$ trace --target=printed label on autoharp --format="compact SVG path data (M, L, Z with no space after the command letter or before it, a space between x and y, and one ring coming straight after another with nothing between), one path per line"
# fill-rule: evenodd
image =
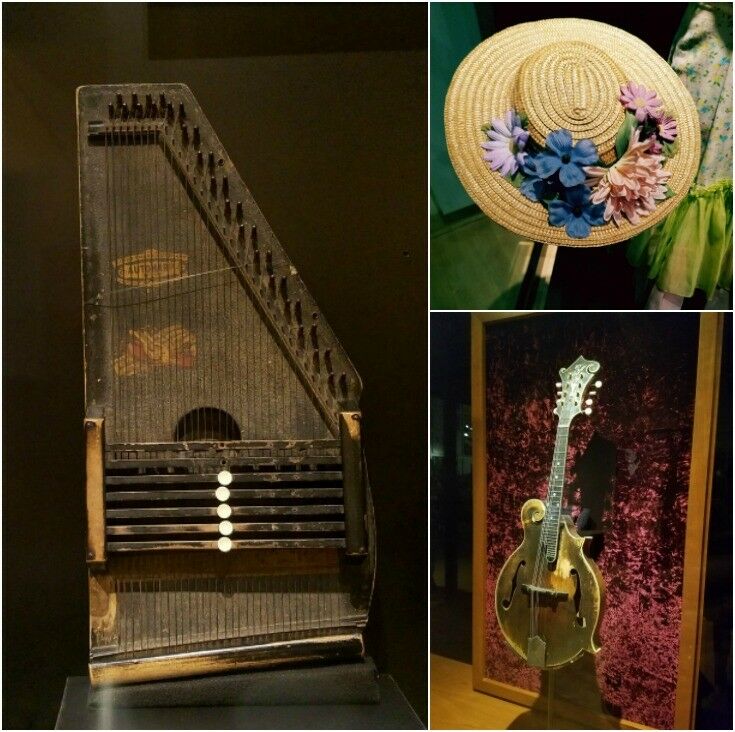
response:
M165 252L155 249L148 249L142 252L116 259L113 263L115 270L117 283L127 286L152 287L168 281L180 279L187 275L188 255L174 252Z

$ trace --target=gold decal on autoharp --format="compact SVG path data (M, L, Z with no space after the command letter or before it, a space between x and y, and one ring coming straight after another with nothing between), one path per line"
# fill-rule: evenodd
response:
M153 287L165 282L182 278L187 274L188 255L174 252L163 252L156 249L148 249L142 252L116 259L113 263L116 273L116 282L126 286Z
M156 366L190 368L194 366L196 359L196 338L193 333L179 325L174 325L163 329L147 328L128 331L128 340L121 355L114 360L114 370L117 376L129 376L146 373Z

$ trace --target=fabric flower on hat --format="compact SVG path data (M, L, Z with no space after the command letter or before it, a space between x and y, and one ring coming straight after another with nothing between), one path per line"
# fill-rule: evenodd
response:
M507 177L516 173L523 162L526 154L524 150L529 134L522 126L520 115L509 109L502 118L494 119L490 125L484 128L489 139L488 142L481 143L481 147L487 151L482 158L490 164L490 168Z
M662 111L654 118L657 126L657 131L658 137L669 142L673 142L676 138L678 133L677 124L676 120L671 116L666 114Z
M592 165L598 161L598 154L594 144L589 140L581 140L574 145L570 131L563 129L550 132L545 141L545 150L533 157L536 174L539 178L546 179L558 172L559 180L564 187L569 188L584 183L585 177L583 166Z
M490 141L481 143L481 147L486 150L482 158L489 163L491 169L506 177L515 174L524 160L526 153L523 152L529 136L528 132L523 129L520 116L516 113L509 109L502 118L493 119L491 126L485 131Z
M606 222L612 219L619 226L625 217L633 224L639 224L641 218L655 209L657 201L667 198L667 182L672 174L661 167L664 156L650 153L651 139L640 140L641 128L636 128L630 138L627 150L623 154L610 168L589 166L585 168L588 178L586 182L592 189L591 201L596 204L605 204L604 217Z
M568 236L577 239L585 238L590 235L591 227L604 224L604 206L592 201L589 188L583 184L565 190L565 200L555 200L550 202L548 206L549 220L549 225L559 227L564 226Z
M663 105L655 91L649 90L633 81L630 81L620 86L621 93L619 99L626 109L634 113L638 122L644 122L648 116L655 117L658 109Z
M519 189L523 195L532 201L537 202L541 202L560 194L563 188L555 176L545 178L541 177L537 170L536 163L536 156L528 155L521 166L521 170L523 174L523 178Z

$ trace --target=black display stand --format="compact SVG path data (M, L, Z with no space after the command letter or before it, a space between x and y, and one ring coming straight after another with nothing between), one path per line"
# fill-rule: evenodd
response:
M115 688L106 692L90 691L88 677L68 677L55 729L424 729L423 725L390 675L374 676L367 685L363 673L346 665L270 671Z

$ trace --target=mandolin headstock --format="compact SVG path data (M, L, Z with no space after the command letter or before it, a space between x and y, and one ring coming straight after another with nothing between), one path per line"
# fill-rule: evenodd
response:
M600 363L586 359L580 355L571 365L559 371L561 381L556 383L557 395L556 407L553 412L558 415L560 424L568 426L576 416L583 413L589 416L592 412L593 397L597 390L588 390L595 375L600 370ZM598 380L592 385L598 390L602 386L602 382Z

